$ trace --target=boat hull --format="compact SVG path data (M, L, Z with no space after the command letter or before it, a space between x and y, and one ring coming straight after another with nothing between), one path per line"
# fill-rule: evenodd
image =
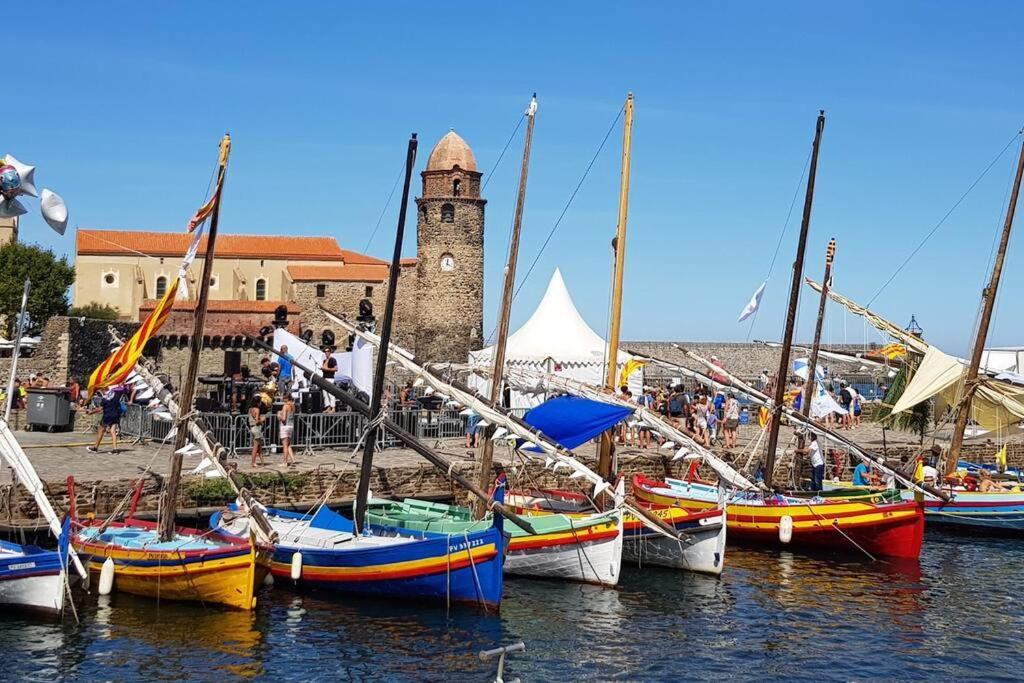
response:
M350 521L325 508L311 517L268 507L265 512L272 526L280 535L269 566L277 585L335 591L341 593L442 604L463 603L481 606L487 610L497 610L501 602L506 541L499 519L480 531L448 534L406 531L370 526L368 534L356 537ZM231 537L247 531L244 520L227 521L221 513L215 513L210 523L222 536Z
M98 581L105 561L110 557L114 564L114 590L140 596L164 600L199 602L205 605L217 605L232 609L250 610L256 607L255 593L267 574L270 556L270 550L244 540L226 540L223 545L209 550L194 551L137 549L92 540L76 534L72 541L75 548L82 556L93 580ZM178 534L201 537L202 531L178 528ZM132 520L129 526L153 529L153 524ZM128 523L115 526L126 529Z
M876 557L881 556L902 559L917 559L920 555L925 523L923 509L915 503L876 504L858 501L829 501L821 503L786 498L777 502L770 500L757 505L752 501L732 500L727 505L727 522L730 540L793 549L825 550L847 554L867 553ZM634 480L634 493L638 499L654 507L680 507L691 510L705 510L714 506L707 491L693 484L688 490L677 490L666 484L639 477ZM788 541L783 541L782 526L791 524L792 534Z
M929 497L923 503L925 515L929 523L953 529L1015 535L1024 533L1024 492L988 492L950 491L953 500L946 502ZM906 491L903 498L909 501L914 500L914 492Z
M677 530L686 534L689 540L672 539L645 526L638 518L628 515L625 520L623 560L641 567L645 565L679 569L718 576L723 571L727 533L726 512L716 509L694 513L678 508L651 509L655 515Z
M595 524L576 529L546 534L515 536L510 540L505 572L510 575L526 577L558 579L609 586L618 585L624 549L624 525L621 510L612 522Z
M60 554L56 551L46 551L31 547L23 547L12 543L0 542L0 606L33 611L50 615L59 615L63 610L65 595L65 568Z

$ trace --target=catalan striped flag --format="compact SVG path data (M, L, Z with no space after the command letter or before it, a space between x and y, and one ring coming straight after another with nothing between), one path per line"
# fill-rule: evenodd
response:
M161 327L171 312L181 278L175 278L161 300L135 333L127 342L117 349L102 363L94 370L89 379L88 394L90 399L95 392L123 383L134 368L145 346Z

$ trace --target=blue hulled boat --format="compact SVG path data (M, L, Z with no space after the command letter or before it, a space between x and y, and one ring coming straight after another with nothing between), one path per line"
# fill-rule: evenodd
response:
M276 580L290 582L297 586L379 597L439 603L466 603L494 610L499 607L503 588L503 567L507 542L503 532L501 515L494 515L494 524L480 531L451 534L371 526L357 535L352 521L322 505L312 516L270 508L266 509L266 516L279 537L273 553L270 569ZM215 513L209 524L220 533L235 536L247 536L249 517L229 513ZM498 487L496 498L503 499L503 487Z

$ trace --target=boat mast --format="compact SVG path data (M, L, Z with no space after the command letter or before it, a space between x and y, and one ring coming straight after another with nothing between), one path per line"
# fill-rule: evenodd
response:
M826 252L825 267L813 343L808 364L808 378L805 385L803 398L801 404L801 412L806 418L811 416L811 406L812 398L817 392L816 370L820 347L820 342L827 299L831 281L831 270L836 250L836 241L834 237L829 240ZM802 442L802 437L798 438Z
M31 288L31 283L30 279L26 278L24 285L21 307L17 325L13 349L7 393L7 402L4 408L4 421L9 423L11 408L14 397L14 385L16 378L18 360L20 355L21 344L26 316L27 304Z
M386 415L382 403L386 368L393 321L403 242L412 171L415 161L418 144L417 137L414 132L408 141L405 174L392 260L389 269L389 279L381 335L381 341L376 362L373 391L370 406L371 413L366 432L358 485L354 521L357 534L363 530L366 510L368 501L371 470L379 426Z
M632 93L628 93L625 108L617 233L614 243L615 255L611 317L608 344L607 371L605 389L614 393L616 387L617 361L621 320L621 310L626 242L628 210L633 114L634 102ZM612 456L612 431L607 431L600 437L597 473L607 480L611 478L616 465Z
M972 397L978 386L978 374L994 308L1002 270L1012 228L1024 170L1024 142L1022 144L1012 191L1005 219L998 250L989 282L982 294L982 312L972 351L970 362L964 383L963 396L958 409L954 432L946 463L946 469L951 469L959 459L970 410Z
M494 347L493 370L491 384L490 398L493 403L498 403L501 395L503 370L505 360L510 316L514 287L523 213L524 209L529 165L537 104L535 92L530 104L525 113L528 123L525 138L517 198L507 263L505 270L498 330ZM480 451L479 474L479 486L481 490L487 491L491 485L493 457L493 443L492 436L496 427L491 425L486 428ZM483 518L487 510L485 501L477 500L474 506L474 516L478 519Z
M209 289L215 252L215 248L224 183L231 144L229 133L225 134L221 140L216 184L217 192L211 214L209 230L195 312L193 333L190 339L190 355L184 382L180 388L177 418L175 422L177 429L171 460L170 472L164 490L158 529L161 541L166 542L172 540L174 533L177 503L183 460L182 448L186 445L189 432L185 422L192 410L199 360L203 344L203 335L208 304Z
M799 290L802 277L804 257L810 221L820 143L825 121L824 110L820 110L817 121L808 178L796 259L793 266L793 274L785 328L779 366L775 379L775 386L766 456L764 477L766 485L771 489L775 464L778 438L787 378L799 296Z

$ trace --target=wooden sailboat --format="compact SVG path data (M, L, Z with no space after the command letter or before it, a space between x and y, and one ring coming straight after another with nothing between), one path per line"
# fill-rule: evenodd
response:
M921 508L913 503L879 503L864 501L828 501L808 500L773 492L737 492L730 497L728 505L728 522L731 539L773 545L782 545L796 549L824 549L840 552L900 558L918 558L923 538L924 518ZM764 474L766 486L772 490L780 424L783 413L800 417L805 425L810 425L810 420L796 412L787 410L784 401L804 257L812 209L819 151L825 121L824 112L820 112L817 120L796 259L794 264L784 336L775 383L773 399L760 395L771 412ZM712 503L711 489L700 482L665 481L661 482L639 478L634 481L634 495L653 505L705 509ZM711 371L736 383L731 375L716 368Z
M68 519L60 520L46 495L44 487L29 459L15 437L9 425L11 402L6 400L3 419L0 423L0 459L11 467L18 482L31 493L58 544L58 550L46 550L36 546L0 541L0 604L10 609L25 609L58 616L63 612L69 591L70 567L74 568L84 581L89 578L81 562L69 545L70 523ZM13 349L7 395L12 396L20 352L31 282L26 279Z
M301 586L385 598L447 603L477 604L487 610L499 609L502 594L505 547L501 514L496 514L485 528L453 533L374 527L367 518L370 473L377 429L382 426L395 433L395 425L382 412L383 387L393 319L411 176L418 144L414 133L408 144L403 192L396 235L371 404L366 405L296 362L293 367L309 374L316 385L370 418L353 521L321 505L308 516L269 508L265 512L278 536L270 569L275 577ZM249 518L218 513L211 520L211 526L223 535L243 537L249 532ZM399 437L437 465L441 460L409 435L398 429ZM491 505L500 511L502 489L497 490ZM469 482L464 482L477 495L488 498Z
M517 528L511 530L504 570L506 574L529 577L554 578L614 586L619 579L623 541L623 515L620 509L575 516L543 513L538 517L532 510L516 509L533 526L536 533L529 533ZM452 534L461 534L486 528L492 523L484 502L479 500L473 510L456 506L444 506L410 499L402 503L375 501L371 507L369 518L372 524L400 529ZM536 93L526 111L527 125L508 259L504 273L502 301L494 350L490 402L496 405L501 394L502 378L523 215L537 104ZM486 429L481 446L478 470L479 486L483 489L490 487L494 478L492 471L495 424Z
M230 150L230 138L226 134L220 144L217 180L213 197L197 216L210 216L210 225L196 310L194 331L190 341L190 360L179 403L177 435L171 459L171 472L165 487L159 524L128 518L122 522L93 519L76 520L72 544L87 560L88 570L99 579L100 592L114 590L153 598L196 602L244 610L254 609L256 602L255 593L267 571L270 550L248 535L243 539L223 539L200 530L175 526L177 491L181 476L183 450L187 442L189 413L191 409L202 342L223 186ZM73 519L74 502L73 483L69 481Z

